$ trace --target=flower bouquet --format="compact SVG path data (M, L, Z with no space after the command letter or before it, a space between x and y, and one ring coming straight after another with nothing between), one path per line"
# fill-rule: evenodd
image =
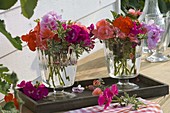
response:
M38 50L39 59L40 63L40 68L43 81L46 86L56 89L57 88L62 88L72 86L74 82L76 73L76 68L77 60L81 54L85 51L89 52L94 46L94 40L93 36L92 31L94 28L93 24L88 27L84 26L79 23L63 20L62 21L61 15L57 15L55 12L51 11L42 17L42 20L36 20L37 24L37 26L27 34L21 37L23 41L27 42L29 48L33 51Z
M138 86L133 84L130 84L128 80L129 78L133 78L139 74L140 65L142 52L143 39L147 38L148 46L148 47L153 48L155 48L159 38L160 38L159 35L155 36L154 34L150 34L150 33L153 29L146 29L155 25L147 25L138 21L137 18L141 13L140 11L136 11L131 9L126 15L118 14L114 12L112 12L112 14L114 19L112 20L107 19L103 19L97 22L96 27L96 28L93 32L94 36L103 41L105 46L104 46L106 62L109 75L114 78L118 78L120 80L117 85L118 85L119 89L125 90L127 89L138 88ZM160 33L161 29L157 28L158 29L154 29L154 30L154 32ZM148 38L147 35L151 35Z

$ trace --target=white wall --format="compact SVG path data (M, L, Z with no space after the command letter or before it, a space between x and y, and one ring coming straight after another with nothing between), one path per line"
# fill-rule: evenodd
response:
M112 16L110 12L110 10L114 10L115 11L120 12L120 0L39 0L36 8L33 17L29 20L25 18L21 15L21 11L20 7L18 3L8 11L0 11L0 19L4 19L6 24L7 30L11 32L12 36L21 36L21 35L29 32L29 30L35 26L34 20L41 17L48 12L52 10L56 11L57 13L62 15L63 19L67 20L68 19L75 20L80 22L86 25L90 25L91 23L95 23L99 20L103 18L112 18ZM6 66L11 70L17 73L18 77L20 81L23 79L28 80L32 80L38 77L39 75L39 70L38 61L36 55L38 53L30 51L27 46L25 46L24 47L25 43L23 43L23 50L21 51L16 50L2 34L0 34L0 64L4 64ZM96 45L94 49L91 53L103 47L102 46L97 39L96 41ZM81 58L85 57L89 54L85 53L84 53Z

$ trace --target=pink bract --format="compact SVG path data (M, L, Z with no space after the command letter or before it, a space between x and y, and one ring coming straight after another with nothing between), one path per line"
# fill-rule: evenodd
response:
M118 95L118 90L117 85L114 84L110 87L112 88L106 88L103 92L103 93L99 95L98 102L98 103L100 106L104 104L105 104L104 109L106 109L110 104L111 103L114 96Z
M104 40L107 39L112 38L113 34L113 30L110 24L108 24L110 23L103 19L99 21L98 21L96 25L97 28L94 30L93 31L94 36L100 39L100 40Z
M137 11L133 9L129 9L128 13L134 16L138 16L142 14L143 13L139 11L141 10L137 10Z

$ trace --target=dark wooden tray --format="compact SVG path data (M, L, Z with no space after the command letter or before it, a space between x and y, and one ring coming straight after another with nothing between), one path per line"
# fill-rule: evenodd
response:
M35 101L25 95L19 90L19 94L25 103L24 105L34 112L35 113L49 113L63 111L71 110L94 105L97 105L97 102L98 96L92 96L92 92L88 90L86 90L82 93L76 94L76 97L71 99L60 101L44 101L46 100ZM154 80L141 74L135 78L131 79L130 81L137 84L139 87L139 89L132 90L126 92L130 95L136 94L139 96L137 97L148 98L162 96L169 94L169 86L166 84ZM73 85L77 86L77 84L80 84L85 87L92 84L93 80L86 80L84 81L78 81ZM104 81L106 85L111 85L117 82L117 80L109 77L105 78L102 78ZM65 89L65 91L71 92L72 87ZM123 92L119 92L119 95L123 95Z

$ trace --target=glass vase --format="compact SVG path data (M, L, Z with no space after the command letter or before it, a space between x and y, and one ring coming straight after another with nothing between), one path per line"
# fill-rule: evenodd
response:
M54 100L61 100L75 97L75 94L63 91L65 90L63 89L73 85L75 80L77 65L77 59L76 54L74 50L70 48L52 54L45 50L38 50L40 68L42 80L46 87L52 88L54 90L52 94L49 94L54 96L49 96L49 99Z
M148 14L152 14L150 13L155 14L159 14L157 15L161 14L158 4L158 0L145 0L144 9L143 7L142 13L139 17L138 20L141 22L145 22L146 20L145 21L145 16ZM144 41L143 49L143 53L152 53L152 51L148 49L147 42L146 38Z
M118 79L118 83L117 84L119 90L121 91L125 91L134 89L138 89L139 87L139 86L133 83L129 82L130 79L133 78L137 77L139 73L141 61L142 49L142 42L141 44L134 47L132 47L132 45L128 43L116 43L116 44L108 40L104 41L104 50L106 62L108 72L109 76L113 78Z
M156 43L156 48L150 50L154 51L153 52L150 56L146 58L147 61L152 62L164 62L169 60L169 58L165 55L163 54L165 47L166 49L167 43L166 45L168 38L166 35L167 35L169 30L169 26L167 26L166 27L166 18L162 16L164 15L159 14L147 14L145 18L147 24L148 23L151 21L152 21L163 30L163 33L160 34L160 38L157 44ZM167 24L168 25L168 22Z

